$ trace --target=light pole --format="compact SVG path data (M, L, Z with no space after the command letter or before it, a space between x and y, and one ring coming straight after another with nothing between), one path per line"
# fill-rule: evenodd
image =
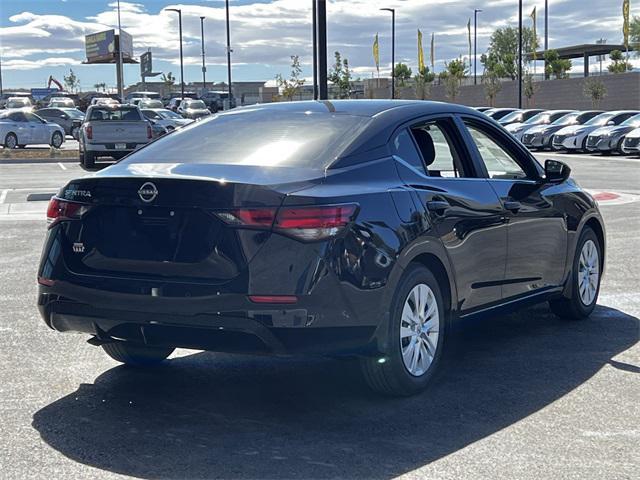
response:
M327 29L326 14L327 0L317 0L316 6L317 50L318 84L318 100L328 100L327 69Z
M545 40L544 42L545 56L546 58L546 53L548 49L548 0L545 0ZM548 79L546 71L547 62L545 57L545 79Z
M483 11L480 9L474 9L474 85L478 84L477 83L477 14Z
M313 47L312 45L313 67L313 99L318 101L318 69L317 46L317 17L316 0L312 0L312 39Z
M522 28L522 0L519 0L519 11L518 42L518 108L521 109L522 107L522 49L523 45Z
M118 29L118 53L117 74L117 78L118 96L120 97L120 101L124 103L123 80L123 69L122 46L122 35L120 13L120 0L118 0L117 3Z
M180 81L181 87L181 98L184 98L184 81L183 60L183 56L182 33L182 13L181 9L167 8L166 11L173 11L178 13L179 23L179 31L180 53L180 68L181 74Z
M202 61L202 65L203 87L203 95L206 90L206 69L205 60L204 37L204 16L200 16L201 24L201 43Z
M228 87L228 94L229 108L232 108L233 96L231 84L231 54L232 50L230 44L230 33L229 10L229 0L226 0L226 43L227 53Z
M395 9L391 8L382 8L379 10L387 11L391 12L392 18L392 56L391 67L392 65L391 72L391 99L395 99Z

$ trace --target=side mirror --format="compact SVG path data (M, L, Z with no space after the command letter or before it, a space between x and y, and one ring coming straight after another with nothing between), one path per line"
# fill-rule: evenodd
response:
M612 126L616 124L615 123L614 121L608 121L606 125L608 126Z
M571 170L568 165L560 161L548 159L545 162L545 178L548 183L562 183L570 177Z

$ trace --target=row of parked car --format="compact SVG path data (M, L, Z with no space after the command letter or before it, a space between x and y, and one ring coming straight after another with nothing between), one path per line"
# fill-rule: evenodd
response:
M640 154L640 111L636 110L605 111L597 110L578 111L574 110L554 110L476 107L481 111L501 124L515 137L531 150L541 149L603 153Z

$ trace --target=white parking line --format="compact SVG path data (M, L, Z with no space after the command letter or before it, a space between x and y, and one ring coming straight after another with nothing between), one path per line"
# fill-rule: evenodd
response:
M0 204L4 203L5 200L7 196L9 190L7 189L5 189L0 192Z
M65 166L64 165L62 162L58 162L58 166L63 170L67 170L67 167Z

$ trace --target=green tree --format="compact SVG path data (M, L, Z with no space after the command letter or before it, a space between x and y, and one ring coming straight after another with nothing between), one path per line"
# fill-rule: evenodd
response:
M71 92L75 92L77 88L78 88L80 84L80 80L73 71L74 70L70 69L69 75L64 75L63 80L64 84L66 85L68 90Z
M571 60L565 59L560 59L557 50L549 50L545 53L546 71L547 75L554 75L556 79L567 78L572 65Z
M467 72L467 67L465 61L460 58L459 59L455 59L449 62L445 62L445 71L440 73L440 78L445 87L447 97L454 101L458 96L462 82Z
M607 94L607 90L605 85L600 79L594 78L588 78L584 83L583 92L586 97L590 99L592 103L592 107L595 109L599 108L600 103Z
M610 73L623 73L627 71L631 71L633 69L632 65L628 62L626 60L623 53L619 50L614 50L610 52L610 60L613 62L607 67Z
M640 56L640 16L634 16L630 21L630 34L629 32L631 46L635 51L635 56Z
M411 78L412 70L407 65L402 63L397 63L394 68L394 77L399 80L400 86L404 87L407 80Z
M484 70L482 76L482 81L484 88L485 96L488 102L489 106L494 106L495 100L498 94L502 89L502 79L507 77L503 63L500 61L495 53L491 52L490 53L481 55L481 62L484 66Z
M329 81L331 81L338 90L338 94L339 98L348 98L351 88L351 73L349 67L349 63L347 58L343 59L339 51L334 52L335 59L334 64L327 77Z
M429 66L425 66L414 78L415 82L415 88L416 98L424 100L430 96L432 83L435 78L435 74L429 70Z
M304 84L305 80L301 78L302 69L300 66L299 57L296 55L291 56L291 71L289 80L284 78L279 73L276 77L278 87L282 89L282 95L290 101L292 101L296 95L300 92L301 88Z
M517 78L518 66L518 29L513 27L504 27L496 30L491 37L487 55L491 55L494 61L500 63L505 76L513 80ZM528 63L526 54L533 51L538 42L534 37L533 30L528 27L523 27L522 33L523 39L523 62Z

